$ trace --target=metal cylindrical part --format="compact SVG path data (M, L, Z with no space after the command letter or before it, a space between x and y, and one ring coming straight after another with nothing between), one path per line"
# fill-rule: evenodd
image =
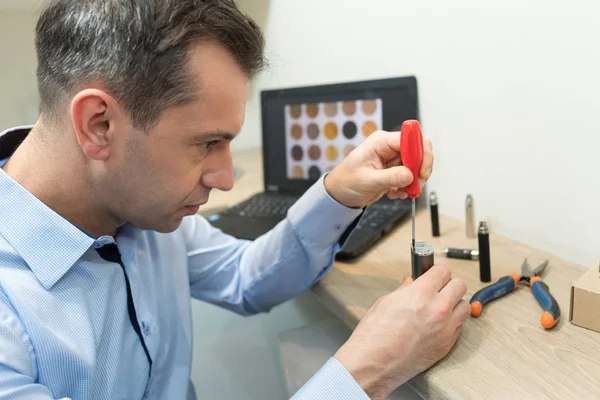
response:
M411 245L411 259L412 275L413 279L416 279L429 270L434 264L434 250L432 246L428 243L424 242L417 242L413 248Z
M466 236L470 238L476 237L476 232L474 212L474 203L473 196L469 194L466 198L465 204L466 220L465 218L466 224Z
M486 221L481 221L479 227L478 232L479 254L480 274L480 278L481 282L491 282L491 263L490 250L489 235L489 231Z
M440 235L439 219L438 206L438 201L436 193L432 191L430 198L430 208L432 228L432 233L433 237L439 237Z
M449 258L469 260L479 260L479 251L475 250L465 249L452 248L448 248L444 250L444 254Z

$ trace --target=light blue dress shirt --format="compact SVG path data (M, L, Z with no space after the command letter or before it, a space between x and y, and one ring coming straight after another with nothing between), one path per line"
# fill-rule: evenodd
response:
M141 230L130 224L122 226L115 237L93 238L57 214L0 169L0 399L183 399L195 397L189 382L192 359L192 336L191 297L221 306L243 315L265 312L308 289L318 281L331 266L343 233L352 228L362 211L345 207L328 196L320 179L289 211L287 217L274 230L253 242L238 240L216 229L200 216L186 217L177 231L167 234ZM332 357L322 368L293 398L297 400L314 399L369 399L348 372ZM129 319L125 276L120 266L102 259L95 249L116 242L128 277L141 334L153 362L151 370L141 342ZM13 129L0 134L0 154L13 153L6 146L16 147L31 127Z

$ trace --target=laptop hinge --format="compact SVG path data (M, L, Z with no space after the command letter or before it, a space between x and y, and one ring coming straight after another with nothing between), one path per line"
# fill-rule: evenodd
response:
M267 185L266 190L268 192L279 192L279 187L276 185Z

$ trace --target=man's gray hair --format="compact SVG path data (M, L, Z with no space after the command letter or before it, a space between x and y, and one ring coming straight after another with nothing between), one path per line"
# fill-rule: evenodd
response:
M61 109L77 91L90 84L98 83L106 87L130 115L138 128L146 130L156 123L166 109L187 104L194 100L197 90L188 69L189 50L192 45L208 39L219 43L230 53L250 80L265 67L263 34L255 22L239 10L233 0L49 0L42 11L37 24L35 41L38 60L37 76L40 95L40 113L54 119L59 118Z

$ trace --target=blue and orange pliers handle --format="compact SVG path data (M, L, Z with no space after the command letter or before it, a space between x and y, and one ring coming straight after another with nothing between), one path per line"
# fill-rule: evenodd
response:
M549 329L553 327L558 321L560 317L560 308L556 300L550 293L548 286L544 283L540 277L534 277L530 279L530 285L534 296L544 311L541 318L541 323L544 328Z
M480 316L484 306L490 302L504 296L513 291L520 280L520 276L514 273L509 276L502 277L497 282L482 289L475 293L470 301L471 309L471 314L474 318ZM552 328L558 321L560 317L560 309L558 304L554 298L550 293L548 286L538 276L530 278L530 284L533 295L544 311L541 318L541 325L546 329Z

